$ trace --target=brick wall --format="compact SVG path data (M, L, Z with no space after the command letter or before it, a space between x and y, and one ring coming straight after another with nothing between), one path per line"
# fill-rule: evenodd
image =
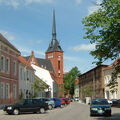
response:
M5 44L4 45L1 41L0 44L0 104L10 104L15 103L18 99L18 54L21 54L11 48ZM5 70L3 73L1 70L1 56L4 56L5 62ZM6 98L6 85L8 84L10 85L10 89L9 93L10 97L8 98ZM7 66L6 61L8 57L10 61L10 66L9 73L7 73L6 68L6 64ZM5 84L4 85L4 99L1 98L1 83ZM13 86L16 85L16 98L13 98ZM16 73L14 76L13 69L13 63L16 62Z

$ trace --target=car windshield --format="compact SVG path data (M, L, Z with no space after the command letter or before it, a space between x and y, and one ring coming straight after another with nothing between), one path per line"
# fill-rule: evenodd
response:
M92 105L108 105L109 103L108 104L107 100L102 99L104 100L98 99L94 100L93 100L91 104Z

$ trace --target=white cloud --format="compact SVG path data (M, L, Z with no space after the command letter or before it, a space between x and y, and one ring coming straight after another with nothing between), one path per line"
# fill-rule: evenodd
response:
M64 56L64 60L75 62L77 62L81 59L79 57L71 56Z
M15 8L19 8L18 7L20 4L18 0L8 0L10 1L6 1L5 4L9 6L11 6Z
M93 14L91 13L97 12L97 10L101 8L100 4L102 3L102 0L97 0L95 4L95 5L89 7L88 10L88 14Z
M15 36L8 32L3 30L0 30L0 32L4 37L10 41L11 41L15 40Z
M39 40L37 42L38 44L42 44L40 43L43 41Z
M3 4L7 6L11 6L16 9L17 8L22 5L28 5L34 3L38 4L42 4L46 3L44 4L51 3L52 3L53 0L0 0L0 4L3 5Z
M95 45L97 44L80 44L82 45L78 45L74 47L70 47L70 49L77 52L80 51L90 51L95 49Z
M21 52L25 54L29 54L30 56L32 49L23 47L21 47L18 45L16 45L20 51ZM41 51L36 50L32 50L34 51L34 54L45 56L45 53Z
M25 4L28 4L26 5L33 3L41 3L39 4L44 3L52 3L53 0L25 0Z
M82 0L76 0L77 5L78 4L81 4L82 2Z
M0 4L3 4L7 6L12 6L14 8L18 8L18 7L20 4L20 0L0 0Z

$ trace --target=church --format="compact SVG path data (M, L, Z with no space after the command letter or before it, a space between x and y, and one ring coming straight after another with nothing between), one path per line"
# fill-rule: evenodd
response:
M55 11L53 11L53 22L52 35L52 39L49 44L48 48L45 53L45 59L40 58L36 58L34 55L34 53L32 50L31 56L24 57L29 64L33 67L33 70L34 68L36 72L34 73L41 79L45 79L44 82L47 81L48 84L51 80L51 83L52 83L52 80L56 83L58 87L56 88L56 87L54 88L52 84L51 84L48 85L51 85L50 90L51 88L51 93L49 94L52 94L48 97L63 97L64 95L64 90L63 73L63 51L59 43L59 42L56 37L56 26L55 15ZM48 75L52 77L47 78L45 77L48 77L43 75L45 71L45 70L49 71L50 75ZM54 89L58 89L55 92ZM39 72L37 68L39 67Z

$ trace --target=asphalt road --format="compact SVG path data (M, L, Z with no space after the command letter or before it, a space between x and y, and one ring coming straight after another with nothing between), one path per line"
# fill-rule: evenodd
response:
M59 108L47 111L45 114L31 114L33 113L27 114L13 115L9 115L5 114L1 109L0 111L0 120L120 120L120 108L112 108L112 117L106 117L102 116L90 117L89 114L89 105L77 103L78 102L74 102L69 105L63 108Z

